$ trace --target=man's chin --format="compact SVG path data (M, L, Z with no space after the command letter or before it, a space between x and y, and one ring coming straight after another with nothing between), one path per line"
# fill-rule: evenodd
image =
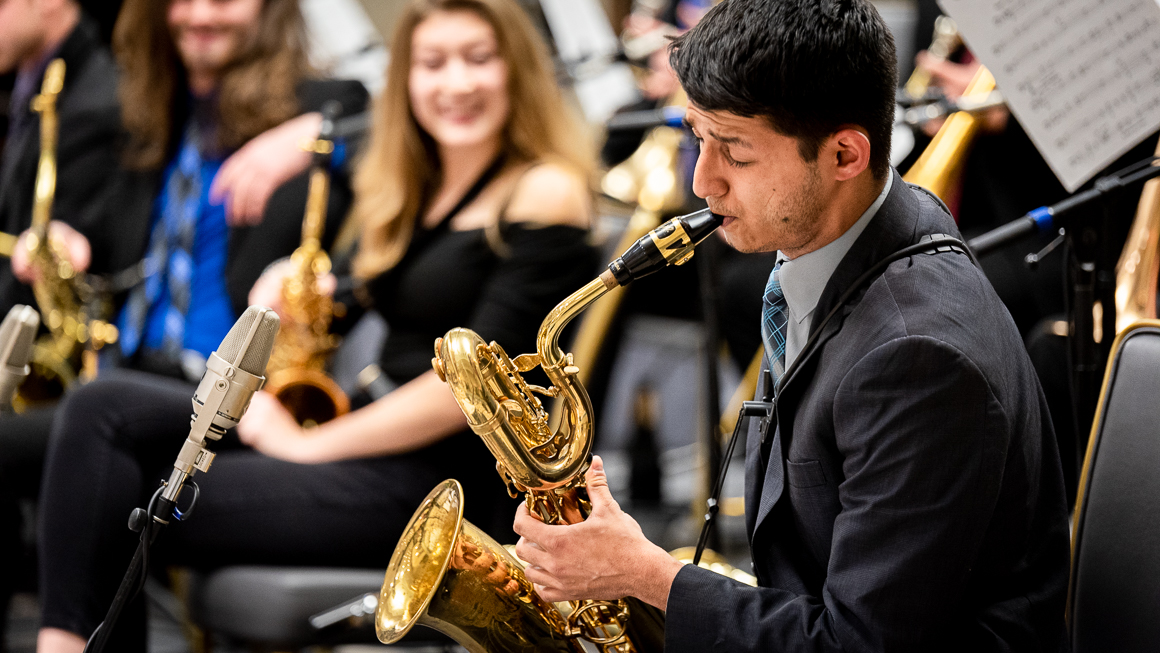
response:
M719 229L718 232L723 240L731 247L739 252L748 254L766 251L762 243L739 232L735 219Z

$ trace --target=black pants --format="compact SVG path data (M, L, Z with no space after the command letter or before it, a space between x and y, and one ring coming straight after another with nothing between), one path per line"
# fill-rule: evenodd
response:
M0 415L0 651L4 650L7 610L11 595L16 591L31 589L34 583L33 574L28 572L33 566L33 557L23 534L33 525L26 523L20 501L37 498L48 439L56 405L47 407L29 410L21 415Z
M424 496L440 481L453 476L465 483L467 518L490 530L502 522L509 533L514 509L494 471L493 459L476 436L463 432L411 454L311 465L282 462L243 447L229 433L221 444L210 446L219 453L209 472L195 476L202 492L194 513L184 522L173 522L162 531L150 557L152 566L182 564L204 569L230 564L297 565L385 568L403 528ZM136 546L136 536L125 527L132 508L144 505L169 471L189 428L193 386L131 371L116 371L70 394L62 405L50 443L41 507L40 578L43 626L65 629L87 638L105 614ZM123 615L107 650L144 651L144 610L139 598ZM512 539L505 533L498 534L501 542Z

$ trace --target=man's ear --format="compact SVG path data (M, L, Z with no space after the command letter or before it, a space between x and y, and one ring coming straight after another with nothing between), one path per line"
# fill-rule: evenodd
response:
M827 144L834 166L834 178L838 181L844 181L856 177L869 167L870 162L871 144L868 136L862 128L854 126L845 126L832 134Z

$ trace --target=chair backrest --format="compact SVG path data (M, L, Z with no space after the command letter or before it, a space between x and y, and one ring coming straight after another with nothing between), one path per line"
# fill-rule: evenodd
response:
M1067 606L1068 626L1074 652L1113 651L1120 653L1155 651L1160 644L1160 321L1140 321L1121 332L1113 346L1080 481L1073 533L1071 579Z

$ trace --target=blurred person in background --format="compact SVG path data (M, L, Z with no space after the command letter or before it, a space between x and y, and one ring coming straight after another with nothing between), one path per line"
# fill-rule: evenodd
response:
M57 178L53 209L61 224L71 225L76 231L90 234L107 203L107 173L116 166L116 140L120 131L119 110L116 95L116 67L107 48L99 40L96 23L72 0L0 0L0 75L16 73L8 109L8 121L0 163L0 231L15 235L30 227L40 149L40 116L29 107L34 96L40 92L48 62L60 57L66 65L65 84L55 103L60 127L56 152ZM0 430L0 561L0 647L2 651L9 598L14 589L27 589L33 584L30 560L20 502L34 498L39 487L44 447L43 439L7 437ZM14 304L37 305L30 286L15 277L8 263L0 265L0 315L6 315ZM46 436L49 411L32 411L25 417ZM88 252L79 251L76 258L83 270L88 261Z
M0 198L6 229L19 233L29 226L39 135L36 115L27 113L27 100L39 90L45 64L54 56L64 57L67 66L60 106L59 170L50 233L64 243L74 268L100 273L132 270L144 255L147 262L133 289L118 296L120 343L104 349L103 367L126 366L184 379L195 373L247 304L248 291L267 264L291 252L298 244L307 188L304 176L286 184L310 161L298 144L317 133L322 102L338 98L349 111L360 111L367 98L360 84L316 81L306 64L302 21L294 0L187 0L128 2L118 28L116 50L122 73L118 81L113 62L98 43L94 28L73 3L44 0L4 0L0 5L0 33L19 32L0 40L0 57L5 63L19 51L24 63L11 140L4 154L4 192ZM36 497L55 407L0 417L0 481L7 496ZM35 275L22 236L1 279L24 292ZM21 517L6 500L0 532L6 548L20 545ZM349 182L337 174L331 212L340 219L350 199ZM2 557L0 584L6 584L27 565L20 555ZM16 299L35 304L29 296Z
M496 474L490 453L472 432L450 391L429 367L433 341L454 326L467 326L517 352L532 351L538 324L553 306L593 276L597 262L588 243L590 156L560 97L544 45L513 0L418 0L409 4L397 24L386 89L375 108L372 132L354 178L356 200L345 235L358 243L348 265L339 260L336 297L347 306L347 322L368 307L381 313L391 327L379 364L398 388L376 400L356 396L354 412L306 430L269 394L257 392L239 428L220 443L212 471L198 478L201 491L195 518L167 530L151 554L156 561L208 568L235 563L385 566L408 519L432 486L450 476L465 482L468 517L486 528L509 530L512 504ZM122 370L71 393L55 430L46 479L41 564L43 623L38 651L45 653L79 652L108 607L134 548L135 536L124 527L125 514L149 497L170 467L188 427L192 386ZM144 646L143 607L140 600L124 614L109 649L135 652ZM252 289L251 302L279 307L286 264L273 265Z

